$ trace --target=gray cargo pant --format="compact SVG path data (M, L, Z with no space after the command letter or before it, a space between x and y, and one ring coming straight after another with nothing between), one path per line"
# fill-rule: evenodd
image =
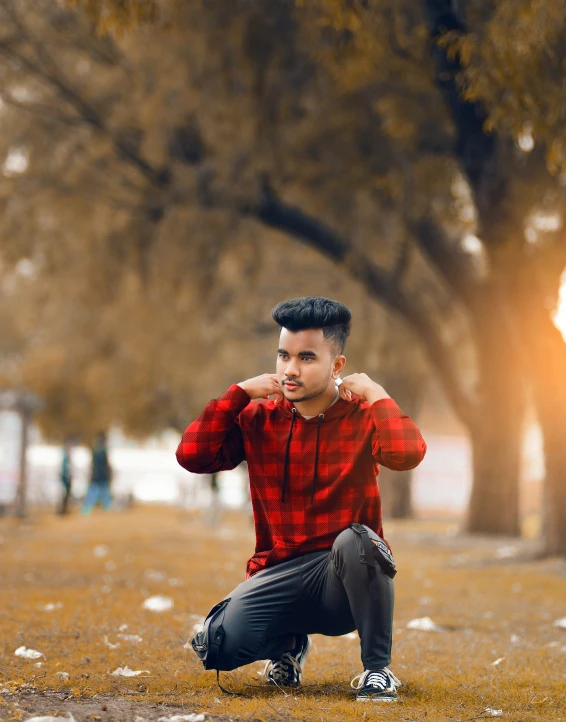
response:
M383 560L389 554L382 540L367 527L367 535L348 527L338 535L330 551L319 551L306 554L265 569L240 584L228 597L213 608L207 617L204 630L193 639L193 646L206 668L228 671L259 660L276 659L293 647L295 635L318 634L337 636L358 630L361 643L361 658L365 669L378 670L390 664L391 657L393 607L394 597L392 575ZM380 541L380 548L371 543L370 539Z

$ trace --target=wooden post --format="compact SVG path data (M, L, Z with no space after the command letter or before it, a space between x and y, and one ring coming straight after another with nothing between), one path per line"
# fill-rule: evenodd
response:
M27 454L30 426L33 415L42 408L42 400L30 391L24 390L0 390L0 409L12 411L18 413L21 421L20 447L19 454L19 472L15 498L11 508L15 516L22 518L26 515L27 492Z
M19 410L21 422L20 453L19 466L19 474L14 509L15 515L20 518L24 517L26 513L27 481L27 451L29 436L29 428L31 417L31 411L25 404Z

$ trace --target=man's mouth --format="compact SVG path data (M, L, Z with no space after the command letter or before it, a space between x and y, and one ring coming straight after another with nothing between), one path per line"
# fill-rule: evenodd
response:
M290 390L297 389L299 386L300 385L294 382L284 382L284 386Z

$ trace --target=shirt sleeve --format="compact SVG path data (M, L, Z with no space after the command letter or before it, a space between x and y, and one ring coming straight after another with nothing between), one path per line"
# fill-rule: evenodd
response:
M236 468L245 458L245 453L242 434L238 419L239 414L250 402L250 397L240 386L232 385L222 396L208 403L199 417L188 426L177 449L176 456L178 463L192 473L211 473Z
M375 402L370 408L375 426L372 441L372 452L375 460L380 464L390 469L399 471L412 469L422 461L426 452L426 444L417 426L408 416L403 413L393 399L385 398Z

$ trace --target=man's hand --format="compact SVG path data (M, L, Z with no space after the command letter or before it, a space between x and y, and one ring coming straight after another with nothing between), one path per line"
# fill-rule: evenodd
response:
M349 401L356 397L363 398L370 406L377 401L386 398L390 398L384 388L375 382L364 373L355 373L344 378L342 383L339 387L339 392L342 399Z
M267 398L269 395L276 394L276 402L284 396L276 374L264 374L236 384L247 392L251 399Z

